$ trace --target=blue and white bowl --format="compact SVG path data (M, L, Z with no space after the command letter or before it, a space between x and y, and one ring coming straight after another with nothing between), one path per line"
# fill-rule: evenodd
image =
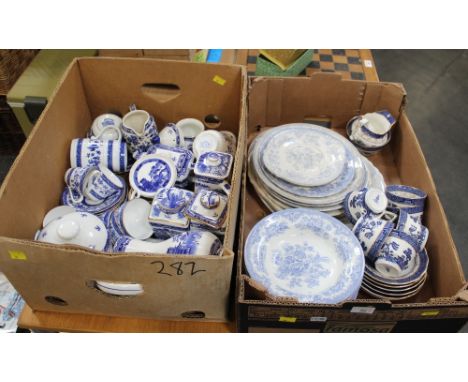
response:
M427 195L424 191L414 187L403 185L388 185L386 188L386 193L387 197L391 203L398 207L416 207L414 208L420 207L424 210L425 201L427 197Z

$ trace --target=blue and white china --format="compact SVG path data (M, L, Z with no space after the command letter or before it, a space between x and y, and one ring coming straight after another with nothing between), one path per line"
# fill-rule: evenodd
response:
M193 181L194 185L194 188L195 192L196 192L202 189L207 189L215 191L219 191L223 192L227 195L230 195L231 191L231 186L228 182L224 181L218 181L205 178L201 178L195 177Z
M220 131L223 135L225 140L227 143L227 152L233 156L234 157L236 152L237 144L237 139L235 134L229 131L225 130L221 131Z
M231 154L220 152L212 151L201 154L196 163L194 169L194 174L199 178L203 178L215 180L222 180L226 179L229 175L231 171L233 160L233 158Z
M416 243L418 252L423 250L427 242L429 236L429 232L428 228L419 223L418 219L413 217L403 210L401 210L399 216L398 222L396 228L399 232L400 231L404 232L412 237Z
M71 167L78 167L97 166L101 164L113 171L118 173L127 171L127 146L124 142L111 140L106 141L95 139L79 138L72 140L70 151L70 159Z
M414 187L402 185L390 185L386 187L386 194L389 201L398 207L422 207L422 211L424 208L424 206L427 195L424 191Z
M123 117L122 124L122 133L123 137L127 143L129 152L132 153L138 150L144 151L151 146L160 142L156 122L153 116L144 110L137 110L134 105L132 105L129 112Z
M378 252L386 239L390 235L395 225L390 221L384 220L377 216L373 215L363 214L359 219L353 228L353 232L356 236L360 243L366 257L373 263L375 260Z
M121 128L122 124L122 120L119 116L110 113L106 113L98 116L94 120L91 127L89 134L89 138L99 139L104 140L120 140L122 137Z
M116 211L115 209L113 216L116 229L117 227L117 232L122 233L136 239L144 240L152 236L153 230L148 220L151 208L150 202L140 198L138 198L126 202L120 206Z
M176 181L177 175L176 168L172 160L164 157L159 154L149 154L141 157L132 165L129 176L129 182L132 188L133 192L136 196L140 196L149 198L153 198L159 189L164 188L172 187Z
M371 263L366 261L365 276L367 280L379 285L396 286L394 287L403 286L407 286L415 284L419 282L426 274L428 270L429 258L426 249L418 253L415 259L415 264L413 270L408 274L404 276L400 277L387 277L378 272Z
M336 179L342 172L346 162L346 153L345 149L339 140L328 134L322 132L325 128L317 128L304 125L298 125L290 126L286 125L278 128L275 134L266 145L264 151L260 154L266 169L276 177L293 184L307 187L324 185Z
M222 245L220 241L215 235L210 232L204 231L190 231L172 237L164 241L158 243L133 239L127 236L124 236L118 239L114 246L114 252L138 252L160 254L187 255L200 256L218 256L222 255Z
M43 228L38 238L39 241L57 244L73 244L101 251L105 249L108 243L108 234L105 226L101 219L89 213L83 212L75 212L59 217L51 222Z
M214 151L221 152L228 152L228 145L223 134L221 132L214 130L206 130L197 135L193 143L193 152L196 158L199 158L202 153Z
M228 197L218 192L205 189L202 189L194 196L190 204L186 209L185 213L190 219L201 222L213 228L219 229L223 226L226 217L228 205Z
M138 283L119 283L96 280L95 284L96 288L106 293L119 296L134 296L142 294L145 291L142 285Z
M192 150L193 143L198 134L204 131L205 127L202 122L194 118L187 118L177 121L176 126L184 137L184 145L187 149Z
M69 168L66 172L64 178L66 184L68 188L70 194L70 198L76 203L82 202L85 196L85 188L89 182L90 178L98 172L97 167L93 167L81 167Z
M160 189L155 196L152 203L150 213L148 219L154 230L174 228L188 229L190 221L184 214L185 209L193 197L193 192L175 187Z
M43 219L42 227L44 227L48 225L52 221L71 213L76 212L75 208L74 208L70 206L66 206L60 205L62 206L57 206L47 212Z
M376 257L374 265L375 269L385 277L390 277L397 278L405 276L411 272L415 265L415 260L417 253L417 245L411 236L403 232L393 230L386 238Z
M193 153L189 150L185 148L181 147L172 147L161 144L156 145L152 146L144 153L139 152L135 154L135 159L140 159L143 155L154 154L158 154L162 157L168 158L173 162L175 166L177 171L177 175L176 182L185 182L189 175L193 165L194 157Z
M173 147L180 147L184 145L184 137L178 127L173 123L169 123L159 132L160 143L166 146Z
M388 202L384 192L378 189L372 188L364 188L360 190L351 192L345 197L343 205L345 215L351 223L356 223L361 216L370 214L374 215L381 216L387 208Z
M102 202L98 204L89 204L89 201L85 200L79 202L75 202L71 199L70 194L68 187L66 187L62 193L61 200L62 205L67 205L71 206L77 210L77 211L88 212L96 215L101 214L121 204L125 199L127 191L127 187L124 183L124 188L111 196Z
M425 276L419 283L410 287L402 289L390 288L380 288L372 284L373 285L368 284L364 278L362 285L362 290L367 294L373 297L391 301L406 300L418 294L423 287L427 278Z
M101 202L106 199L113 194L116 193L124 187L123 180L106 167L100 164L97 172L96 170L89 178L87 183L84 188L83 192L87 199L89 200Z
M273 213L264 218L256 224L248 235L244 252L246 268L251 278L264 286L272 296L293 298L300 302L332 304L339 303L355 295L362 281L365 263L362 248L353 233L343 224L326 214L309 209L288 209Z

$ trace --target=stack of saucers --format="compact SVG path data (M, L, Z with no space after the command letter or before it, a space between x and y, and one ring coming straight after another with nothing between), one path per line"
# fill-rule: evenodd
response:
M382 175L368 160L364 158L350 142L339 134L329 129L315 125L300 123L279 126L271 129L257 136L250 146L249 153L249 177L259 197L272 212L290 208L302 207L311 208L326 213L332 216L341 216L343 212L343 200L348 192L368 186L384 190L385 184Z

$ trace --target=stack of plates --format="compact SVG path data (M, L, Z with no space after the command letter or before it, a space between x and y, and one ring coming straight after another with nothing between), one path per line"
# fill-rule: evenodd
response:
M365 272L362 284L362 289L371 296L393 300L399 300L406 299L415 295L421 290L427 277L427 272L429 261L428 255L425 249L417 255L414 268L405 276L397 278L391 278L385 277L381 274L366 260Z
M277 297L293 298L302 303L314 303L333 304L356 298L363 278L365 262L362 248L353 233L342 223L326 214L309 209L299 208L279 211L269 215L257 223L248 235L244 252L246 268L251 278L264 286L271 295Z
M249 177L260 198L271 212L293 207L303 207L312 208L329 214L333 216L339 216L343 214L343 201L347 193L368 186L385 190L385 185L382 175L368 160L364 158L348 140L332 130L315 125L300 123L279 126L269 130L256 137L249 148Z

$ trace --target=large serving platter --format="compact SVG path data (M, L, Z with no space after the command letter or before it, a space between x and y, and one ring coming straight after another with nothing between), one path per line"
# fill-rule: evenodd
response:
M265 287L271 295L278 297L287 297L296 299L300 302L333 304L354 297L362 281L365 263L361 246L350 230L342 223L326 214L310 209L299 208L284 210L270 214L255 225L245 243L245 261L247 270L251 278Z

